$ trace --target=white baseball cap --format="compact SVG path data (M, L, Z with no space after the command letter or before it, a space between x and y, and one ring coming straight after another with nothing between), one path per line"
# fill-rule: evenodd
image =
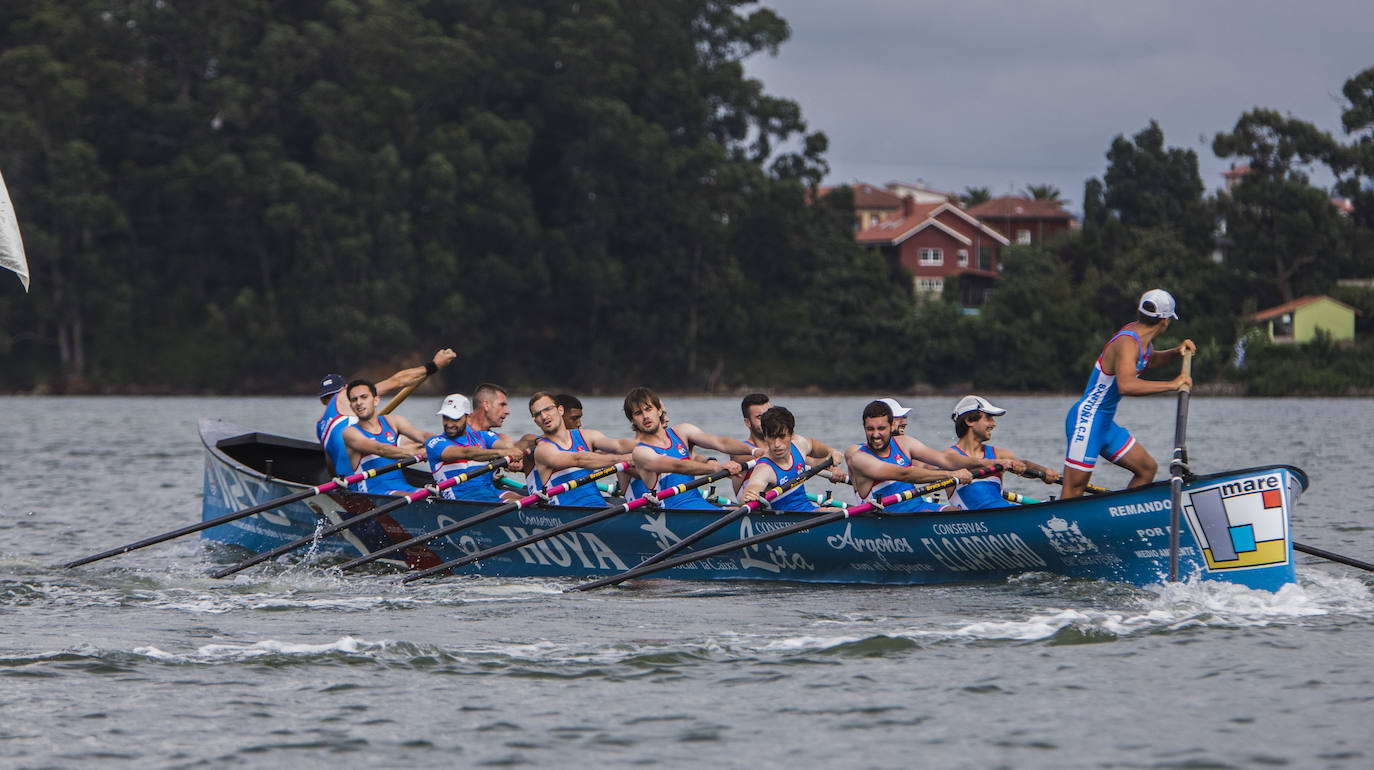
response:
M1139 312L1148 317L1177 319L1175 301L1171 294L1161 289L1153 289L1146 292L1141 296L1138 308Z
M454 393L447 396L444 400L438 413L436 414L454 419L459 419L471 413L472 409L471 402L468 397L458 393Z
M952 414L952 420L957 422L960 417L968 413L977 411L996 416L1005 414L1006 410L996 406L980 396L971 395L963 398L957 403Z
M907 416L911 408L903 407L894 399L890 398L883 398L878 400L888 406L891 410L894 418Z

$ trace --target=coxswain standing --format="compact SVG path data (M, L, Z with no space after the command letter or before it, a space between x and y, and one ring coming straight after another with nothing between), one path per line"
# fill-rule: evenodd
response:
M1152 482L1158 470L1157 462L1134 438L1129 431L1113 422L1116 409L1122 396L1140 396L1181 390L1191 387L1191 378L1184 373L1169 381L1147 381L1136 376L1142 371L1159 367L1195 350L1194 342L1186 338L1177 348L1154 351L1152 341L1169 328L1170 321L1177 319L1174 297L1164 290L1152 288L1140 297L1136 321L1125 326L1109 339L1096 361L1083 395L1067 413L1065 425L1068 446L1064 463L1062 497L1080 497L1088 486L1098 455L1133 473L1128 489Z
M994 447L988 443L997 424L997 417L1006 414L1006 410L996 406L981 396L971 395L963 398L957 403L951 416L954 423L957 442L950 448L967 457L1006 462L1018 459L1015 453L1004 448ZM952 507L964 510L1011 507L1015 506L1003 496L1002 472L995 475L973 480L968 484L950 491L949 498ZM1022 461L1027 470L1039 473L1045 484L1058 484L1061 479L1060 473L1029 461Z
M379 402L375 385L367 379L350 381L345 391L357 421L343 430L342 439L347 451L352 472L365 471L391 464L386 461L412 458L412 453L398 446L400 436L405 436L418 444L424 444L431 434L418 429L405 418L399 415L383 416L378 413ZM376 494L408 494L416 489L406 483L400 469L358 483L356 490Z
M850 446L845 453L853 483L860 499L869 498L876 501L883 497L905 491L915 486L952 479L961 484L968 484L972 479L971 469L990 467L993 461L967 457L952 449L935 450L909 435L893 435L893 419L891 407L882 400L869 402L862 414L866 443ZM941 506L917 497L885 508L887 513L917 513L939 511ZM1023 470L1025 465L1014 459L1010 464L1014 473Z
M713 458L703 461L692 459L692 447L699 446L729 454L754 456L763 452L735 439L707 433L691 423L681 423L675 428L667 428L662 421L663 404L651 389L640 387L629 391L623 402L624 414L631 422L637 444L632 453L637 472L631 479L630 496L635 497L651 492L658 492L688 481L693 477L714 473L723 467L733 475L741 473L742 465L732 459L721 464ZM697 488L666 498L660 505L666 509L720 510L705 499Z
M534 467L527 477L531 492L542 492L553 486L586 477L593 470L624 462L631 462L632 439L613 439L596 430L584 428L567 428L564 408L556 403L553 396L544 392L536 392L529 400L530 416L542 433L533 449ZM550 500L551 505L598 507L604 506L604 499L593 483L569 491Z
M472 412L472 402L463 394L455 393L445 397L437 414L442 418L443 432L430 437L425 444L426 454L435 482L442 482L462 474L470 469L504 457L509 458L508 469L520 472L524 452L512 442L501 442L494 432L469 429L469 416ZM499 502L502 498L492 483L488 473L444 490L442 494L445 499Z

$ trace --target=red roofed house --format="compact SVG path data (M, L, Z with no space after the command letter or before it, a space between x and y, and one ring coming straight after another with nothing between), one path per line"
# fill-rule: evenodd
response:
M862 182L855 182L848 186L853 190L856 221L854 230L859 231L875 225L884 218L895 214L900 211L902 203L901 198L886 189ZM818 197L823 197L838 188L834 186L819 187L817 193Z
M858 232L855 239L859 244L880 250L890 263L900 263L914 275L914 288L918 295L938 294L943 291L946 278L958 276L962 305L979 306L985 303L998 278L997 268L998 250L1010 241L951 203L918 203L909 197L902 200L902 208L898 213Z
M1045 242L1061 235L1073 227L1074 221L1072 215L1063 208L1058 200L1039 200L1010 196L1003 196L969 207L968 213L1012 239L1019 245L1027 245Z
M1355 316L1361 314L1358 309L1325 295L1308 295L1258 312L1241 319L1247 322L1262 327L1270 341L1278 343L1305 343L1315 338L1318 329L1323 329L1336 341L1354 340L1355 334Z

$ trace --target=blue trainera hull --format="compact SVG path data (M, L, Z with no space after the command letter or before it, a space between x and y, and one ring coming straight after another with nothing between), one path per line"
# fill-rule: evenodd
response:
M660 572L659 577L695 580L744 579L886 584L929 584L1002 580L1028 571L1146 586L1164 582L1168 575L1170 488L1165 481L1133 490L994 510L900 516L853 517L737 552ZM1279 465L1198 476L1185 486L1179 574L1186 579L1221 580L1272 591L1295 581L1289 511L1309 482L1301 469ZM714 513L641 509L464 567L458 573L516 577L594 578L624 571L712 521ZM253 432L208 418L199 425L205 446L204 521L309 488L327 479L317 444ZM261 553L314 532L322 516L332 524L395 499L348 492L332 492L206 530L203 538ZM489 504L429 499L409 505L316 543L315 553L358 556L445 526L495 506ZM590 512L587 508L532 507L408 550L405 561L413 568L428 567L571 521ZM807 515L766 513L747 517L696 545L698 550L802 521ZM299 469L317 467L314 478Z

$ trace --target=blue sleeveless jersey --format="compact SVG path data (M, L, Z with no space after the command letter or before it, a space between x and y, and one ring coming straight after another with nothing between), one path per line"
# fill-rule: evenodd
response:
M777 479L775 486L782 486L802 475L806 471L805 457L795 445L790 445L790 467L784 469L765 455L759 458L760 465L765 464L771 467ZM773 510L793 512L811 512L815 510L815 506L806 495L804 483L775 498L768 504Z
M358 421L355 416L341 414L337 408L337 397L330 400L317 424L317 437L325 453L330 470L336 476L343 477L353 472L347 449L343 442L342 435L345 429Z
M940 505L925 501L918 496L909 500L888 506L884 510L890 513L918 513L939 511ZM886 496L897 494L915 488L910 483L893 480L886 480L876 483L870 491L869 498L875 502ZM860 450L881 461L903 467L911 467L911 461L894 440L888 444L890 451L888 457L877 456L865 443Z
M552 498L548 504L562 506L605 507L605 502L595 484L589 483ZM547 482L541 478L537 465L527 476L531 491L545 491L550 488L566 482L584 478L591 474L591 469L571 467L552 472ZM591 450L581 433L580 429L570 429L571 442L570 447L565 449L550 439L540 436L539 441L548 443L560 451L569 452L586 452Z
M1114 415L1121 398L1116 375L1106 373L1102 368L1102 354L1096 361L1083 394L1066 415L1065 426L1068 448L1066 452L1066 465L1091 472L1098 456L1103 455L1114 461L1128 452L1135 442L1129 432L1114 423ZM1132 338L1137 345L1136 374L1146 369L1152 352L1152 345L1141 345L1138 334L1122 328L1104 346L1104 351L1120 337Z
M388 494L394 491L405 493L415 492L415 488L407 484L401 471L397 470L359 482L354 488L359 491L375 494ZM378 417L382 431L375 433L370 433L357 424L353 425L366 437L382 443L397 445L399 436L385 417ZM370 454L362 457L358 465L352 472L366 471L392 464L397 461L392 459Z
M441 482L459 475L472 468L483 466L491 461L471 460L442 460L442 452L449 447L470 447L491 449L498 438L495 432L468 428L455 440L442 433L431 437L426 443L426 456L435 482ZM465 500L489 502L500 502L502 498L495 486L491 473L487 473L474 479L442 490L443 497L452 500Z
M706 500L698 489L691 489L667 498L660 503L660 507L667 509L709 510L721 510ZM690 459L690 452L685 442L670 428L665 428L665 432L671 443L666 449L641 442L639 446L645 446L662 456L677 459ZM674 473L662 473L656 478L653 489L654 493L694 480L690 475ZM635 497L641 496L649 490L637 476L631 482L631 495Z
M1015 505L1002 497L1003 487L1002 473L976 479L969 484L953 489L950 494L950 503L959 509L966 510L1011 507ZM996 460L996 449L985 444L983 448L983 459ZM969 456L958 445L950 447L962 455Z

